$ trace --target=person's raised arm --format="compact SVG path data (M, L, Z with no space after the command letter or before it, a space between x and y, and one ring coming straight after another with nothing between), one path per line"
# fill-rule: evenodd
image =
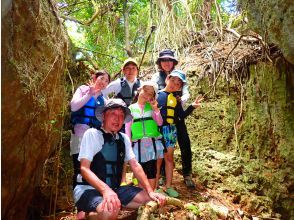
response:
M188 85L187 83L183 86L182 90L182 94L181 99L182 105L186 105L185 104L188 100L190 98L190 94L188 89Z
M155 120L158 126L161 126L163 124L163 120L159 109L158 107L158 103L156 99L154 99L150 101L150 105L151 105L153 111L152 112L152 116L153 120Z
M113 93L116 95L121 91L121 79L119 79L121 78L117 79L114 81L113 81L110 83L108 85L103 91L102 89L102 93L104 96L109 98L108 96Z
M88 82L88 86L84 85L79 87L74 94L70 104L71 104L71 111L76 111L83 107L90 99L93 96L97 97L100 93L101 95L101 89L98 81L96 81L92 79Z
M92 96L90 89L90 88L84 85L78 88L73 96L73 97L70 103L71 107L71 111L76 111L83 107L90 99Z
M201 96L197 96L193 103L191 105L195 108L202 106L201 105L201 100L202 102L204 98Z

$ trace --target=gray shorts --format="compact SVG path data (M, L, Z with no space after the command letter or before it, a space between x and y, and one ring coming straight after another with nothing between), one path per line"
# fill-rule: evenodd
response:
M85 191L80 198L76 203L77 209L83 211L87 212L91 212L96 211L97 206L102 202L103 198L102 196L97 190L93 189L87 189L89 190L85 190ZM128 203L131 202L136 195L144 189L138 187L132 186L120 186L115 192L117 193L118 197L121 202L122 206L127 206Z

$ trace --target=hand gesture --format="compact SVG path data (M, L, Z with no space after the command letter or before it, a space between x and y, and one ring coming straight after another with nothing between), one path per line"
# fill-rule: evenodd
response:
M153 200L157 202L158 202L158 203L161 207L165 205L166 199L167 198L163 195L159 193L153 192L149 192L149 197Z
M182 96L176 95L175 97L177 101L177 103L181 103L182 102L181 97Z
M90 90L91 91L89 91L91 95L94 95L100 92L101 91L101 87L99 81L97 80L92 79L90 80L89 81L87 85L89 86Z
M192 104L193 107L196 108L201 106L201 102L204 98L201 96L197 96L197 97L193 103Z
M121 206L120 199L119 201L117 194L110 188L108 187L104 190L103 195L103 201L99 205L98 209L100 210L98 211L111 212L118 212L120 210Z
M158 104L157 100L154 98L152 98L149 102L153 110L153 111L158 112L159 111Z

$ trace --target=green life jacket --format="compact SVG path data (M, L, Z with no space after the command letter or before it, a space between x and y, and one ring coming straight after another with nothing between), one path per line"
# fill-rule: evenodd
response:
M155 138L161 136L156 121L153 120L152 115L152 108L149 102L145 104L143 112L141 112L141 110L137 103L136 103L129 106L130 109L133 117L133 123L131 127L132 139L132 141L138 140L144 138L144 137Z

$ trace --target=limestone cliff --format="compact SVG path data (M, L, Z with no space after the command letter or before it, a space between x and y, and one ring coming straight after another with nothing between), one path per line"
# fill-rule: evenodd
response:
M1 105L2 117L2 184L1 188L2 194L2 219L26 219L28 205L33 195L34 188L39 182L44 162L58 145L60 127L62 126L62 112L64 104L63 98L64 94L63 75L66 64L67 44L67 39L61 23L56 16L56 11L50 0L46 1L34 0L23 1L16 0L14 1L5 1L2 10L2 54L1 58L2 64L2 101Z
M294 39L293 35L294 29L294 20L293 16L294 12L294 6L293 1L285 0L262 0L260 1L245 0L239 1L242 8L248 11L249 19L251 25L265 40L278 45L281 49L286 59L294 65Z

